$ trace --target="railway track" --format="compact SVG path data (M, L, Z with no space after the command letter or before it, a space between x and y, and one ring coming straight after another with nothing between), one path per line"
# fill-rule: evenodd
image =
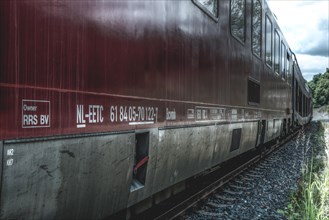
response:
M159 220L166 219L174 219L179 217L186 211L215 192L220 191L215 195L213 195L214 199L206 203L207 208L202 210L197 211L201 216L209 218L224 218L226 209L233 207L235 202L243 193L248 192L253 186L248 184L262 177L264 170L271 169L280 158L268 158L267 156L285 144L298 134L301 135L300 131L297 131L280 141L278 141L271 146L266 148L261 154L253 152L245 155L239 159L239 164L235 158L236 167L232 168L232 163L228 162L229 166L225 166L225 164L217 170L211 172L205 176L192 180L185 191L153 207L152 209L132 218L137 219L155 219ZM222 210L222 212L214 211L215 210Z
M260 219L281 219L285 218L277 210L283 210L286 205L291 193L297 189L298 181L301 177L301 173L302 167L306 164L305 162L311 154L312 150L310 150L313 146L311 138L315 130L308 132L301 130L295 138L277 149L277 150L249 168L223 186L215 192L186 212L180 219L188 220L195 219Z

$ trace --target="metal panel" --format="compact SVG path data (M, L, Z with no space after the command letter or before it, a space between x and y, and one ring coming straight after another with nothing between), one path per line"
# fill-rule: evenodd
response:
M229 1L224 1L219 4L219 22L215 23L190 1L104 1L61 1L62 7L57 4L44 4L44 1L0 1L0 13L2 40L0 44L2 57L0 65L2 69L0 89L0 104L5 107L0 120L1 128L0 139L30 138L47 136L114 131L160 127L166 125L166 105L173 105L169 110L178 114L176 120L169 121L172 126L189 123L185 116L184 104L177 104L179 100L187 104L231 105L235 108L249 106L246 98L248 75L260 81L261 97L259 108L284 112L288 106L288 85L271 74L266 66L265 70L261 59L256 58L250 63L251 48L234 39L227 30ZM145 109L149 107L159 110L157 120L149 121L136 121L136 115L141 116L138 107ZM127 113L129 120L113 120L121 117L120 113ZM78 112L92 115L89 117L77 117ZM246 34L246 42L251 42L250 34ZM42 126L46 129L32 129L31 123L36 128ZM48 120L37 121L35 116ZM109 115L112 109L116 109L116 113ZM24 103L28 106L30 110L24 109ZM34 118L23 123L24 119ZM248 11L246 17L251 17ZM103 19L97 18L104 15Z
M227 158L228 158L230 153L229 150L230 145L231 141L231 129L240 128L242 127L237 124L233 124L231 125L219 125L217 126L216 135L216 141L214 144L214 149L212 161L212 166L214 166L222 162ZM233 154L237 152L232 152Z
M212 156L214 149L216 137L216 126L204 126L206 127L183 128L179 129L161 130L159 132L159 145L157 155L156 171L154 185L154 193L158 192L168 187L204 170L211 167Z
M14 162L12 166L5 166L3 173L1 208L1 219L96 219L103 218L117 211L126 207L131 178L128 174L132 173L134 134L125 134L123 135L111 135L85 138L35 142L5 145L5 152L9 149L15 149Z
M155 193L196 174L197 174L239 154L251 149L255 146L257 134L257 122L253 122L249 123L243 123L220 125L207 126L201 127L187 128L164 130L159 130L159 144L157 152L157 160L154 181L154 188L153 193ZM232 131L235 129L242 129L240 149L230 153L230 149L232 137Z

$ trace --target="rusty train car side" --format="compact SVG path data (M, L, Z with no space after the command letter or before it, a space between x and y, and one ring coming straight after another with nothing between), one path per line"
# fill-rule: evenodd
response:
M310 121L312 116L311 94L302 76L295 56L290 49L265 0L202 0L170 1L50 0L2 0L0 4L0 128L1 176L1 219L101 219L126 209L138 212L182 189L188 179L243 153L263 146L287 134Z

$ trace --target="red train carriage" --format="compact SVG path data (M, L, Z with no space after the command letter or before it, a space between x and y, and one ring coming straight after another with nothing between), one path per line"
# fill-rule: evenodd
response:
M184 188L186 179L238 155L270 142L287 133L297 125L309 122L311 115L311 95L306 87L295 58L277 25L276 21L264 0L216 0L168 1L52 0L1 0L0 6L0 151L2 155L1 178L1 219L100 219L150 199L163 200L163 190Z

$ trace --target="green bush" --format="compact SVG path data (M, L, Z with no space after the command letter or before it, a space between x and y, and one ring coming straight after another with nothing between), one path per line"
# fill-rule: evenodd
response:
M312 92L313 96L313 103L315 108L317 108L325 105L329 105L329 68L327 68L325 73L321 74L321 73L318 74L313 76L313 78L309 83L308 81L308 86L309 86Z

